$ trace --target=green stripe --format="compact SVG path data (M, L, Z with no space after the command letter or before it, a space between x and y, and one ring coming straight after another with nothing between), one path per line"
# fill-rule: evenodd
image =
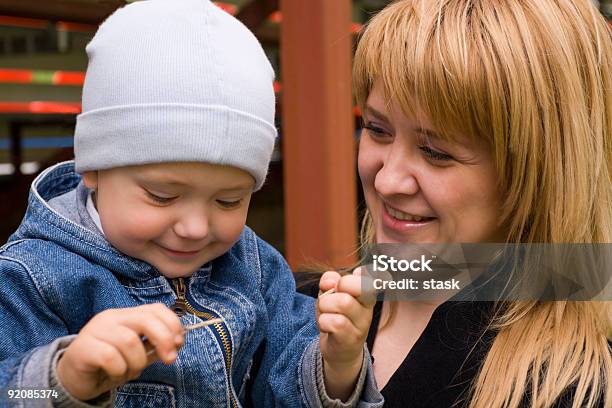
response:
M48 84L52 85L53 83L53 78L55 71L43 71L40 70L36 71L32 71L32 83L37 84Z

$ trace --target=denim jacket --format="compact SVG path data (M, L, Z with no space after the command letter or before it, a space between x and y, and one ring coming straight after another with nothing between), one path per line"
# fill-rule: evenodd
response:
M175 362L167 366L158 361L145 369L139 378L118 388L115 394L115 405L121 407L236 407L246 403L256 406L319 406L326 401L316 383L320 357L313 299L295 293L295 284L289 268L280 254L245 227L238 242L225 254L203 266L189 278L168 280L149 264L120 253L105 240L85 210L84 188L72 162L65 162L45 170L33 183L23 223L0 250L0 389L49 388L50 369L58 353L94 315L106 309L131 307L154 302L182 308L185 312L180 318L184 325L213 317L223 317L223 323L189 332ZM382 406L367 356L361 381L367 384L357 397L359 407ZM61 211L48 203L54 198L69 196L75 200ZM27 400L22 406L33 406Z

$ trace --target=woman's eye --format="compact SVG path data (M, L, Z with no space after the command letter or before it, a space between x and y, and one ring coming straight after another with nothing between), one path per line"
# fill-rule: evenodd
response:
M231 208L235 208L241 205L242 200L228 201L230 200L217 200L217 203L224 208L230 209Z
M434 160L446 161L453 160L453 157L445 153L440 152L436 150L434 150L427 146L423 146L419 147L419 149L424 152L427 157Z
M154 201L161 204L167 204L171 202L177 198L178 197L172 196L174 197L165 197L154 194L149 191L147 191L147 195Z
M389 133L385 130L384 129L373 124L368 122L368 123L364 124L363 128L368 130L371 135L379 138L389 136Z

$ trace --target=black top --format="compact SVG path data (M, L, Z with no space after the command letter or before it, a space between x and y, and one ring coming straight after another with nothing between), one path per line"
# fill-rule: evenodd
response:
M381 391L385 399L385 407L435 408L456 407L466 407L472 384L495 336L493 330L487 330L493 312L494 302L466 302L450 301L442 304L434 311L428 324L406 357ZM373 319L367 338L367 346L371 353L378 331L382 306L382 302L377 302L374 309ZM310 280L297 274L298 291L316 298L318 291L318 282L299 284L303 279ZM570 407L574 390L570 389L559 400L555 408ZM528 406L527 395L523 406ZM596 405L603 407L603 401Z
M464 402L468 398L471 385L489 348L494 336L492 332L485 330L490 320L493 306L492 302L445 302L434 311L428 324L406 357L381 391L385 399L385 407L403 407L408 406L412 408L465 406ZM367 339L368 348L371 352L377 335L382 307L382 302L378 302L375 307L373 319Z

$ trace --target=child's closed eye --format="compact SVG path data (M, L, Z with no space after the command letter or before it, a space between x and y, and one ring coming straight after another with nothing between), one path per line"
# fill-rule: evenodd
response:
M217 202L220 206L226 209L231 209L236 208L240 206L243 200L242 199L234 200L222 200L218 199Z
M145 190L149 198L156 202L156 203L163 204L168 204L178 198L178 196L161 196L153 193L147 190Z

